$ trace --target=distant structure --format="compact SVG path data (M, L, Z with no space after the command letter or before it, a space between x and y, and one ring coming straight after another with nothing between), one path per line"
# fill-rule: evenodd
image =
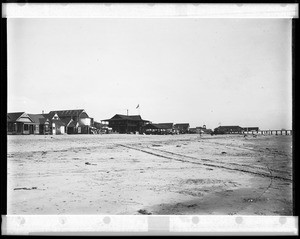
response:
M30 118L34 121L35 125L35 129L33 133L34 134L53 134L50 132L51 128L50 126L52 125L49 119L45 117L44 118L44 114L28 114ZM55 127L59 127L58 125Z
M212 132L212 130L211 129L207 129L206 126L207 125L203 125L202 127L189 128L189 133L192 134L201 134L199 133L204 134L211 134Z
M108 127L112 128L113 133L114 132L123 133L135 133L137 132L142 133L143 126L144 126L151 121L145 120L143 120L140 115L126 115L116 114L110 119L106 119L101 121L108 122L109 122Z
M243 132L243 128L239 126L220 126L214 129L214 134L241 134Z
M7 134L33 134L35 131L35 127L36 123L34 121L29 115L24 112L16 112L12 113L7 113Z
M51 111L47 114L28 114L24 112L7 113L7 134L52 134L52 135L69 133L67 134L87 134L91 133L94 128L93 125L93 118L90 118L87 114L82 108L78 110L65 110Z
M86 113L84 109L78 109L76 110L60 110L50 111L49 114L45 115L47 118L56 124L63 125L66 127L66 133L71 134L89 134L94 127L93 126L93 118L89 117L87 113Z
M150 123L143 126L142 131L146 134L172 134L175 132L173 132L174 130L173 123Z
M190 123L178 123L174 125L174 129L176 132L177 133L181 134L185 134L189 132L190 125L188 124Z
M258 133L259 131L259 127L244 127L243 129L243 133Z
M196 133L199 134L200 134L200 132L201 130L201 133L206 134L211 134L213 131L211 129L207 129L206 126L206 125L201 126L203 127L196 127Z
M100 134L104 133L107 134L111 132L113 130L107 126L109 125L104 123L100 122L102 123L95 121L94 120L94 124L93 126L95 127L95 131L97 132L94 132Z

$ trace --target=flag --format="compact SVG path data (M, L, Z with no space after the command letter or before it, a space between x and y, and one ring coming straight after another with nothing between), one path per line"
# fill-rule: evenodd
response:
M136 107L136 109L139 108L139 103Z

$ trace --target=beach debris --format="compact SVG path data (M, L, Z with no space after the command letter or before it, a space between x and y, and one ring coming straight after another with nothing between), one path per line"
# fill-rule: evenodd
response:
M156 144L152 144L153 147L160 147L161 145Z
M114 157L110 157L110 159L114 159Z
M42 155L45 155L47 152L46 151L42 151Z
M211 168L206 168L206 170L214 170Z
M228 154L226 152L222 152L222 154Z
M85 162L86 165L98 165L96 164L92 164L88 162Z
M145 215L150 215L153 213L146 211L148 210L143 209L139 209L141 210L138 210L138 213Z
M181 147L181 145L177 145L176 147Z
M38 188L36 187L32 187L30 188L24 187L20 188L14 188L14 190L33 190Z
M190 204L192 205L187 205L188 208L195 207L198 205L196 204Z

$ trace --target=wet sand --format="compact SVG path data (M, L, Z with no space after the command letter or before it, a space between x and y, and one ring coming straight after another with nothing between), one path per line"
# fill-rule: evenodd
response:
M205 135L201 136L197 135L125 135L112 134L108 135L33 135L25 136L9 135L7 161L8 171L8 206L8 214L27 214L31 215L44 214L97 214L138 215L142 214L163 215L177 214L182 215L292 215L292 137L288 135L247 137L239 135Z

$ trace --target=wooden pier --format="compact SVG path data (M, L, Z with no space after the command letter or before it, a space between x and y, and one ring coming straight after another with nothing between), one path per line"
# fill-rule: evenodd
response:
M292 135L292 130L259 130L259 132L257 133L264 135Z
M281 129L283 130L266 130L250 131L245 131L242 133L247 134L253 134L270 135L292 135L292 130L287 130Z

